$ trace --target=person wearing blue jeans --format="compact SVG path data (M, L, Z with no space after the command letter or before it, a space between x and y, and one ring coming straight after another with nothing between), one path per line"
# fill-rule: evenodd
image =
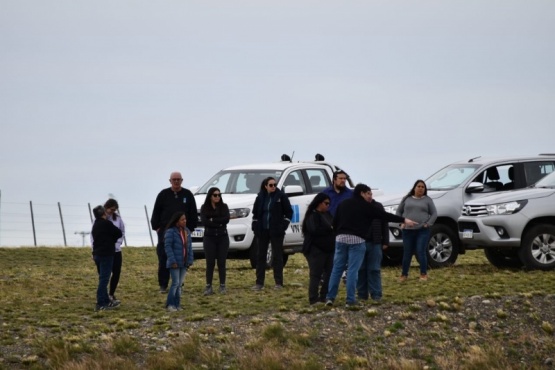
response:
M358 298L362 300L368 300L369 294L371 299L375 301L380 301L382 297L381 268L381 264L384 250L389 246L389 231L387 222L383 222L379 219L374 219L371 224L366 241L366 251L363 262L359 271L357 289ZM383 210L383 205L372 198L372 193L370 192L368 197L364 197L370 204Z
M180 309L182 287L187 269L192 265L194 260L192 248L192 243L190 230L186 227L187 221L185 212L176 212L171 218L166 228L166 232L164 238L165 250L167 257L167 262L166 266L169 270L171 279L171 284L167 294L166 307L169 312L174 312Z
M430 229L437 218L437 212L433 200L427 196L427 184L422 180L416 180L412 188L409 192L402 200L397 210L397 215L415 220L417 225L402 225L403 249L402 273L399 282L405 282L408 278L409 267L412 259L412 255L416 253L418 261L420 265L420 281L427 281L428 277L427 272L427 247L430 236Z
M337 295L339 283L343 270L347 267L347 296L346 301L347 307L357 305L355 294L358 278L358 272L363 260L366 249L366 239L373 220L379 219L383 222L401 222L412 227L415 223L411 220L388 213L382 208L372 205L369 200L372 195L370 187L364 184L357 184L353 192L353 197L345 200L339 204L333 222L333 228L336 234L336 247L333 266L326 303L327 306L332 306Z
M93 259L97 266L99 277L99 281L97 289L97 300L95 310L104 310L114 308L119 305L119 301L110 302L108 291L108 285L112 270L117 241L122 235L122 231L111 222L106 219L107 215L104 207L99 205L92 210L95 217L95 221L91 230L92 250Z
M382 297L381 267L382 255L382 244L369 241L365 242L365 254L360 268L358 274L357 295L360 300L368 300L369 296L373 301L380 301Z

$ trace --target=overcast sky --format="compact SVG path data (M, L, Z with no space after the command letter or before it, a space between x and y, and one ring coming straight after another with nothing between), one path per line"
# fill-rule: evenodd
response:
M555 151L555 0L385 1L150 1L0 0L0 202L27 202L79 204L100 204L112 193L123 206L151 207L158 192L169 185L169 174L174 170L182 170L185 187L200 185L219 169L233 165L277 161L283 153L294 154L294 160L310 160L318 152L345 169L355 181L381 188L386 194L408 191L416 178L425 178L448 163L477 156L535 154Z

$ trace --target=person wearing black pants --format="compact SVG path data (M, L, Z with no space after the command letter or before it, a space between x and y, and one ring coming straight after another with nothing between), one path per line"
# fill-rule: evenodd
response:
M204 291L204 295L210 295L214 294L212 286L213 276L216 263L217 262L220 283L219 292L222 294L226 293L226 260L230 242L227 232L227 225L230 219L229 207L223 201L220 189L216 187L213 187L208 190L204 203L201 207L200 214L201 222L204 227L203 245L206 263L206 286Z
M257 239L258 249L258 253L256 271L256 283L252 290L262 290L264 286L266 266L266 257L269 243L272 242L273 260L272 266L273 268L275 284L274 289L279 289L283 288L283 244L285 233L289 225L293 215L293 211L289 200L286 194L276 187L276 180L272 177L268 177L262 181L260 192L258 194L253 207L253 214L252 229Z
M329 210L331 200L328 194L322 193L318 193L309 205L304 218L302 226L302 231L304 239L303 246L303 253L307 260L309 267L309 287L308 292L309 304L324 303L327 295L330 276L333 266L333 262L335 247L335 239L332 225L333 223L333 218Z
M172 172L169 179L171 187L162 190L158 195L155 202L151 218L151 223L152 229L156 231L158 236L158 242L156 251L158 259L158 280L160 293L167 293L168 286L170 278L170 270L166 267L167 257L164 242L165 229L172 216L177 212L185 212L187 223L187 228L192 231L197 227L198 221L198 214L195 200L191 191L181 186L183 179L180 172Z

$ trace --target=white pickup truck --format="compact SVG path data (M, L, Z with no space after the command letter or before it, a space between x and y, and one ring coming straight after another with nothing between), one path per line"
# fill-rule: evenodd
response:
M223 195L222 199L229 206L231 219L227 227L230 243L228 258L249 258L253 269L256 265L256 240L251 229L252 217L252 209L256 197L260 189L263 179L270 176L277 180L278 187L288 195L293 209L293 216L284 240L284 263L287 263L288 255L302 251L303 236L301 230L302 221L307 208L314 196L332 184L333 173L341 168L325 161L323 155L317 154L314 161L293 162L290 157L284 154L279 162L236 166L223 169L210 178L207 182L194 192L196 204L199 208L204 203L206 194L211 187L218 187ZM192 232L193 242L193 251L198 255L202 255L204 229L199 219L199 226ZM266 262L271 266L272 250L270 245ZM348 186L353 187L350 178Z

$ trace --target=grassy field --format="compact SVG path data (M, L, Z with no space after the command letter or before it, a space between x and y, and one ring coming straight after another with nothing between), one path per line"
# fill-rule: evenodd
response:
M41 369L223 369L351 369L364 368L419 369L545 368L552 364L549 353L555 356L552 304L555 288L553 272L510 270L500 270L488 264L480 250L460 257L456 267L430 271L430 280L424 284L416 280L417 268L413 265L409 282L401 285L396 281L401 269L388 267L383 270L384 303L348 313L342 305L331 308L309 306L307 299L308 267L302 254L291 257L284 271L285 287L281 292L269 289L259 292L250 291L256 277L247 260L228 260L228 291L226 295L203 296L205 260L197 260L186 277L182 311L170 314L164 310L165 295L159 294L156 276L157 259L154 248L125 248L122 277L116 296L123 302L117 310L94 313L97 273L88 248L0 248L0 369L28 368ZM345 291L342 286L337 302L343 302ZM268 287L273 281L271 271L267 271Z

